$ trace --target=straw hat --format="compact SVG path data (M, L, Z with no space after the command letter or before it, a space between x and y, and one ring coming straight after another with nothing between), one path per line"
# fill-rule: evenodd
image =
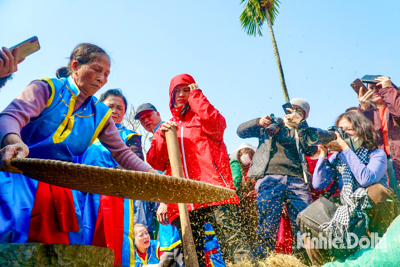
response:
M12 159L11 164L15 167L22 171L25 176L50 184L58 186L86 192L145 201L171 203L202 203L220 201L233 197L236 191L223 187L217 186L207 183L181 178L146 172L142 172L78 164L62 161L26 158L24 159Z
M237 158L237 154L241 149L245 148L249 148L253 150L255 152L257 149L257 147L250 145L252 144L247 143L243 143L239 145L238 149L237 149L229 155L229 157L232 161L232 159L236 159Z

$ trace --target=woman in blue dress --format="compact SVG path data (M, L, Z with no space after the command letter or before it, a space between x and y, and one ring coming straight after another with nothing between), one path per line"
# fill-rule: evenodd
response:
M81 192L73 190L74 200L77 202L75 206L78 214L78 219L80 230L70 234L70 242L74 244L82 244L106 247L113 249L116 261L119 265L126 266L130 266L130 258L134 256L134 252L131 248L134 243L132 230L133 228L135 208L135 200ZM121 124L124 118L127 107L127 101L120 89L109 89L99 97L101 101L112 110L111 116L118 131L119 135L126 145L139 157L143 160L141 137L138 133L127 128ZM95 140L83 155L75 157L75 163L105 167L117 167L121 166L113 159L109 151L99 140Z
M21 243L30 242L70 244L69 236L71 232L79 231L79 227L72 190L36 181L21 175L19 170L10 165L11 158L23 158L27 157L68 161L72 162L75 156L82 155L91 144L97 139L110 151L112 156L123 168L133 170L155 172L129 149L121 138L111 116L112 112L108 107L94 97L95 93L106 84L110 70L110 59L103 49L95 45L87 43L81 43L72 52L68 66L59 70L59 79L43 79L33 81L0 115L0 142L1 146L0 179L0 243Z

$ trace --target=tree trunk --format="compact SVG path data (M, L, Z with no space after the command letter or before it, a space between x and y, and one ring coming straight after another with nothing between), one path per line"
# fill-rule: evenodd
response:
M286 85L284 77L284 75L280 58L273 30L270 16L268 11L267 4L265 7L265 12L268 24L269 31L270 33L276 61L278 68L280 79L281 84L285 102L289 102L289 96Z

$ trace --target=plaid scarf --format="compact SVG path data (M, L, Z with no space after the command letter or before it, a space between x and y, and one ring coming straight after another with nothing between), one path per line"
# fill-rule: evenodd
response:
M338 157L331 165L336 165L336 168L342 177L343 185L340 195L341 204L336 211L331 221L323 224L320 226L323 231L327 233L332 232L333 236L341 239L343 242L341 246L346 243L347 237L347 230L351 222L356 222L363 219L366 219L366 225L368 225L368 217L364 209L372 208L368 200L368 195L366 189L362 187L355 178L351 171L350 167ZM370 152L367 148L361 147L355 153L363 164L368 164Z

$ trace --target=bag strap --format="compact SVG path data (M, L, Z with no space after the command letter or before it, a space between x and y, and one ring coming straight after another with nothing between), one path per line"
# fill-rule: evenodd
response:
M299 137L298 132L296 128L294 128L295 134L294 138L295 138L296 145L298 154L299 154L299 156L301 164L303 164L302 159L300 154L299 141ZM309 184L308 177L302 165L303 175L304 179L306 184Z

